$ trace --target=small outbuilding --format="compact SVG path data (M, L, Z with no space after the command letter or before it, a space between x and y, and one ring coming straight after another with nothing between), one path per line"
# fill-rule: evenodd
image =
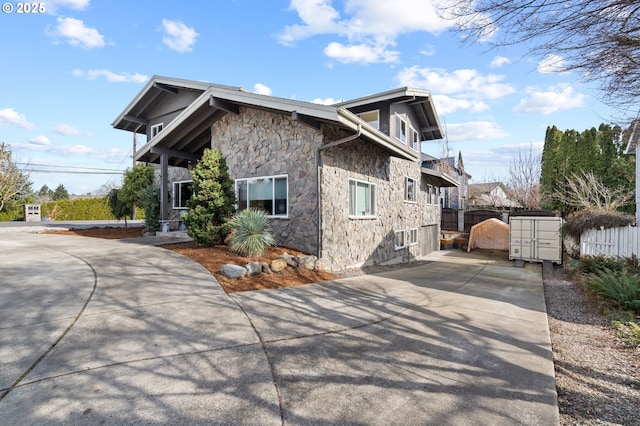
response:
M468 247L467 251L469 252L474 248L500 250L509 251L509 234L510 232L509 225L500 220L495 218L491 218L472 226L470 233Z

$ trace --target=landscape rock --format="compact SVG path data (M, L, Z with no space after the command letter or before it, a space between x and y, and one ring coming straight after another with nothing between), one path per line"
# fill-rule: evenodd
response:
M251 262L246 265L246 269L248 273L249 276L253 276L258 275L262 273L262 265L258 262Z
M284 270L287 266L286 260L282 259L278 258L278 259L273 260L270 265L270 269L274 272L280 272Z
M279 258L284 260L288 266L290 266L294 268L296 268L298 267L298 263L293 256L285 252L280 255Z
M240 278L244 277L247 273L247 269L241 266L230 264L224 264L221 268L221 274L228 278L237 279L235 278Z
M260 264L262 268L262 272L267 274L271 274L273 273L269 266L269 264L265 262L260 262Z
M314 270L316 266L317 257L315 256L310 255L307 255L303 256L299 256L295 258L296 262L298 263L299 267L309 270Z

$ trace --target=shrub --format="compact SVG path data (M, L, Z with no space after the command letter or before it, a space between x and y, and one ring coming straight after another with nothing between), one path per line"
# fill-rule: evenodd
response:
M225 159L218 150L205 149L202 157L192 171L192 196L187 202L188 210L182 218L190 236L200 245L209 245L223 242L230 229L225 223L234 211L234 205L236 201L234 187L234 182L230 179Z
M276 245L276 241L273 236L271 231L270 222L266 212L258 209L250 208L239 212L227 223L235 232L231 237L231 249L237 253L246 257L256 257L262 255L267 247Z
M160 207L161 197L160 188L153 184L146 187L141 193L145 220L145 224L149 232L155 232L160 230Z
M601 255L595 256L584 256L579 259L579 268L580 272L586 275L595 273L599 271L608 270L620 271L626 267L627 263L626 261L622 259L609 257Z
M626 268L615 270L606 268L587 275L587 287L597 294L616 303L625 309L630 309L640 313L640 277Z

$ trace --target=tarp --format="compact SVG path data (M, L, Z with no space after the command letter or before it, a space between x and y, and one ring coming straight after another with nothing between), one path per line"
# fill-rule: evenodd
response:
M495 218L491 218L472 226L468 244L468 253L474 248L501 250L509 250L509 225L500 220Z

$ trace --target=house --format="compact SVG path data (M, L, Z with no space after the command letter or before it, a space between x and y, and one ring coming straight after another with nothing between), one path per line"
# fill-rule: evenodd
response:
M504 209L517 208L522 208L522 205L516 201L510 199L510 191L502 182L493 182L489 183L469 184L469 207L478 208Z
M205 148L218 148L226 159L230 175L235 181L239 209L257 207L268 211L278 244L316 255L326 270L338 270L366 265L407 262L438 249L440 214L437 192L439 187L457 185L439 171L421 168L420 148L422 143L443 138L443 134L430 93L424 90L401 88L328 106L258 94L240 88L202 82L154 76L113 122L114 128L146 136L147 142L135 149L135 161L160 164L161 214L163 220L178 218L189 196L189 167L197 161Z
M455 186L442 187L440 196L441 200L441 206L444 208L462 211L466 209L469 195L468 190L469 181L472 176L464 171L464 167L460 164L456 164L455 157L437 158L422 152L422 167L430 169L438 170L454 180L458 184Z

